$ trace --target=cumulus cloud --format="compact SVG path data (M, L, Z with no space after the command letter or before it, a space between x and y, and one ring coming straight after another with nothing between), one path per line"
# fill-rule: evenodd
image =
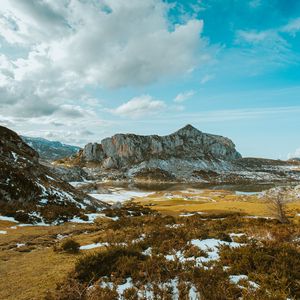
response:
M29 47L36 43L47 41L52 38L56 38L65 35L68 30L72 29L67 27L67 22L64 18L64 14L66 9L64 5L58 5L59 1L34 1L30 0L26 1L14 0L3 0L1 3L0 31L1 37L2 35L9 44L16 44L23 47Z
M80 19L83 25L73 34L62 40L55 41L49 45L49 56L53 63L63 66L76 74L83 75L82 80L92 84L99 84L105 87L113 88L131 85L142 85L150 83L164 76L185 72L197 65L198 59L196 52L200 50L202 46L199 36L202 31L202 22L198 20L190 20L185 24L175 26L172 30L165 18L166 5L154 0L125 2L115 0L109 2L112 12L108 14L104 12L100 13L91 5L81 8L82 3L74 5L74 10L86 11L84 17Z
M188 90L190 91L187 91L180 93L174 98L174 102L179 103L183 102L187 100L197 93L193 90Z
M163 110L166 106L164 102L162 101L153 99L150 95L143 95L141 96L132 98L132 99L116 108L117 109L110 110L110 112L116 115L134 118L138 118L146 115L150 115L155 114Z
M80 112L68 109L61 105L90 105L91 96L86 95L88 88L114 88L145 85L165 77L184 74L195 68L208 58L204 49L206 45L200 37L203 26L203 21L191 18L184 23L175 25L169 22L167 14L170 5L158 0L139 0L125 1L119 0L97 1L81 1L77 0L63 1L58 0L54 1L42 0L38 1L2 0L0 10L0 38L15 50L11 53L0 50L0 100L1 106L0 115L5 113L14 116L30 117L46 116L63 112L70 117L79 117Z

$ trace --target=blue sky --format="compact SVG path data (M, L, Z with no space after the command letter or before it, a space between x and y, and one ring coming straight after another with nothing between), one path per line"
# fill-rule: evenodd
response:
M131 132L141 134L168 134L189 123L203 131L227 136L232 139L243 156L255 156L285 159L289 156L300 155L300 2L295 0L222 0L184 1L134 0L130 1L112 0L102 1L98 0L82 1L78 0L48 1L3 0L0 17L0 123L5 125L23 134L48 138L81 145L91 141L98 141L117 132Z

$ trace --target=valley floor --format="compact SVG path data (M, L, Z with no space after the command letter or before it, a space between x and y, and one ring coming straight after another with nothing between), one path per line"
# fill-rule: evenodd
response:
M230 299L300 299L300 201L291 202L288 207L289 224L282 224L271 218L266 203L255 193L238 194L234 192L218 190L204 190L200 192L191 189L187 191L157 192L136 199L123 205L120 209L106 211L106 217L97 219L91 224L66 223L58 226L20 226L16 223L0 220L0 299L118 299L205 299L209 300ZM70 240L77 242L80 246L78 253L69 253L70 249L63 245Z

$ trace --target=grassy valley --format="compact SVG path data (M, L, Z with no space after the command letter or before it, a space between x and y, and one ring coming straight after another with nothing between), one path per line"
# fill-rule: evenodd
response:
M287 207L289 223L283 224L273 218L254 218L249 216L271 216L263 200L253 195L236 195L227 191L205 190L201 193L189 192L172 192L172 200L170 193L164 195L160 192L129 202L118 209L108 209L104 211L106 217L98 218L91 224L66 223L58 226L30 226L20 227L15 223L0 220L0 276L5 279L0 282L0 299L159 299L236 299L298 299L300 295L299 279L300 271L299 239L300 235L300 201L295 201ZM69 244L75 241L75 251Z

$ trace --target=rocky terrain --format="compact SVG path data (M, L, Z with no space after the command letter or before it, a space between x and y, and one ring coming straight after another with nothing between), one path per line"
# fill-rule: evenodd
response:
M76 155L67 159L57 161L56 165L72 168L80 166L87 174L88 178L104 180L145 181L201 182L216 183L267 182L274 181L295 181L300 180L300 163L296 161L284 161L255 158L242 158L241 154L236 150L233 142L225 137L204 133L189 124L174 133L166 136L159 136L155 135L143 136L132 134L117 134L110 138L105 138L99 143L89 143Z
M290 158L289 161L295 161L298 162L296 161L300 162L300 157L292 157L294 158Z
M33 137L21 136L21 137L25 143L38 152L40 158L44 160L49 160L51 161L59 159L70 156L77 153L80 149L80 147L64 144L58 141L50 141L46 139L42 138Z
M14 132L4 127L0 126L0 211L2 215L13 217L18 221L25 223L58 223L72 218L75 216L84 217L83 212L94 211L106 205L98 201L89 196L77 191L70 185L62 180L48 168L39 163L39 156L37 152L29 146Z

